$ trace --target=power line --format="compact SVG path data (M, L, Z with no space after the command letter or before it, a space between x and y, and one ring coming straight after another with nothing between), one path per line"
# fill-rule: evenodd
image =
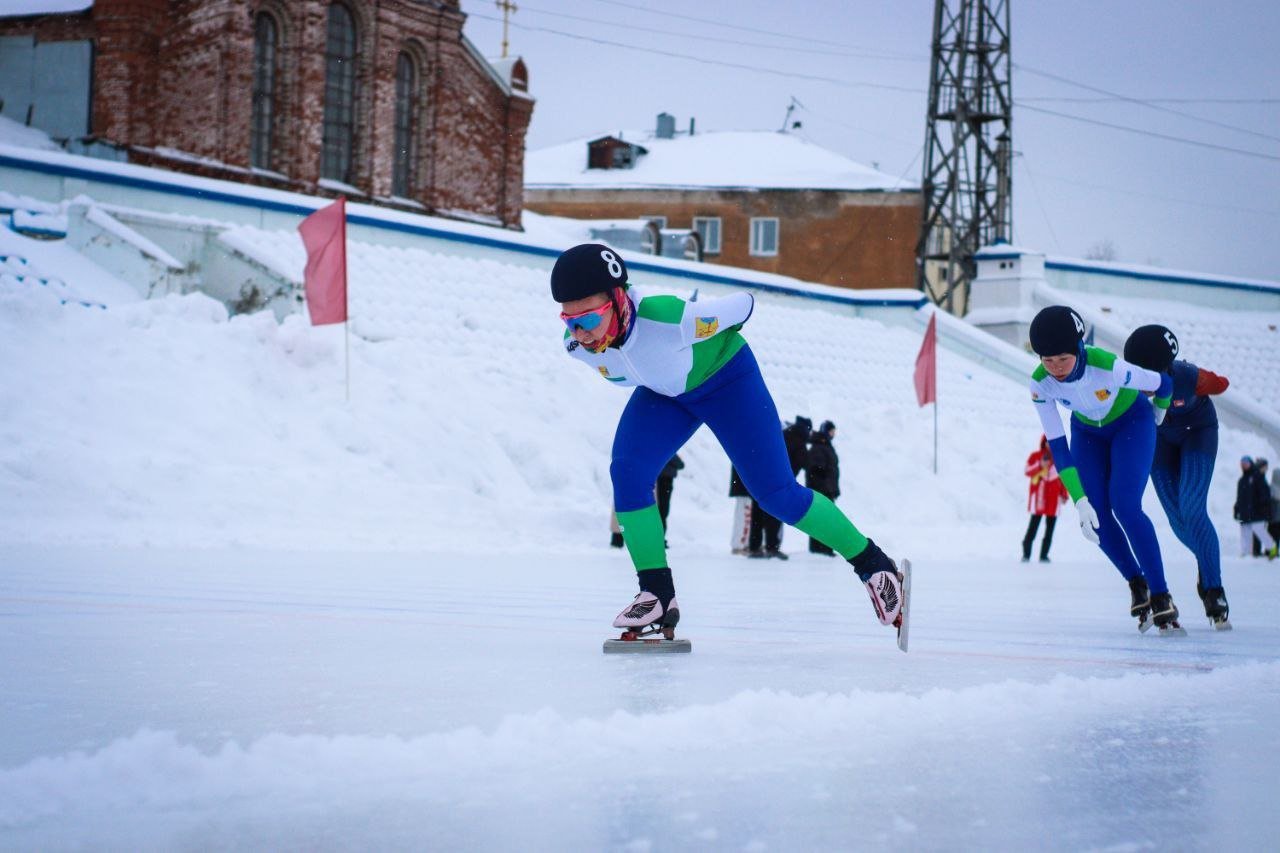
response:
M1256 215L1280 217L1280 209L1270 210L1209 203L1197 200L1162 195L1119 187L1093 183L1040 172L1039 177L1049 180L1104 192L1114 195L1145 198L1193 207ZM1029 177L1034 174L1024 159L1022 164Z
M851 48L839 51L831 50L817 50L813 48L745 41L713 36L702 33L679 32L674 30L655 28L628 23L625 25L629 31L638 31L698 40L704 42L713 42L737 46L803 53L809 55L889 60L896 61L925 61L925 57L908 59L903 57ZM600 19L551 11L530 6L526 3L520 6L522 11L583 22L617 27L619 23ZM813 41L812 44L829 44L821 41ZM800 37L785 36L792 39Z
M1017 108L1059 117L1071 120L1165 140L1267 160L1280 161L1280 156L1191 139L1087 118L1028 105L1020 102L1014 102Z
M888 84L851 80L782 71L759 66L728 62L697 56L603 39L548 28L510 22L510 26L525 30L541 32L596 44L692 61L697 63L749 71L787 78L822 82L846 88L870 88L918 94L925 94L922 89L898 86ZM500 18L471 12L468 17L500 22Z
M803 41L811 43L860 50L866 49L845 43L792 35L774 30L767 30L726 23L719 20L698 17L672 12L656 10L649 7L613 0L593 0L595 2L642 12L659 14L663 17L686 20L746 32ZM928 61L928 55L884 53L880 58L916 61Z
M1238 98L1216 97L1188 98L1169 98L1143 98L1139 102L1152 104L1167 103L1191 103L1241 105L1257 105L1280 104L1280 98ZM1060 102L1083 103L1111 103L1131 100L1123 96L1099 97L1031 96L1017 99L1024 102Z
M1013 66L1015 70L1053 80L1110 97L1118 100L1143 106L1147 108L1258 137L1278 141L1280 137L1205 118L1189 113L1160 105L1154 102L1132 97L1068 79L1059 75L1014 63Z

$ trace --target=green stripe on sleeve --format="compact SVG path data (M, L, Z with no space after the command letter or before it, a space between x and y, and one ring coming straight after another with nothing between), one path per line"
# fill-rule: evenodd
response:
M1073 466L1059 472L1060 478L1073 502L1077 502L1085 496L1083 488L1076 468Z

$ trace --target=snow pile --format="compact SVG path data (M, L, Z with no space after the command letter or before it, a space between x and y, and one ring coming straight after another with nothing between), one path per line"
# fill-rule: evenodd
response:
M150 302L120 301L122 284L94 273L71 252L7 234L8 254L54 265L81 297L113 306L103 313L72 312L29 288L0 291L0 354L13 376L3 387L0 541L214 545L228 542L285 547L508 549L594 541L604 529L610 503L608 456L614 423L627 397L564 356L544 269L351 242L351 333L348 343L341 327L310 328L299 315L277 324L269 315L229 317L219 304L199 295ZM975 528L1018 528L1026 495L1021 463L1039 437L1023 387L943 350L940 356L940 477L932 475L932 416L915 404L911 375L920 338L913 332L766 294L746 330L785 418L801 415L838 424L844 506L860 526L889 544L914 541L922 523L935 532L925 546L949 554L979 552ZM719 550L730 528L727 459L705 428L691 441L677 486L672 537ZM239 228L230 233L236 245L282 270L301 270L304 255L295 233ZM1210 509L1229 518L1231 483L1220 477ZM1228 432L1222 443L1225 459L1237 458L1246 446ZM349 344L351 401L344 390Z
M244 846L354 849L361 844L400 848L431 838L431 848L491 850L554 846L560 849L751 848L838 849L848 846L851 825L856 825L858 847L944 849L960 840L1009 849L1031 847L1051 833L1055 848L1113 847L1148 834L1118 821L1064 820L1062 814L1097 812L1096 798L1120 798L1149 811L1144 786L1095 791L1078 773L1082 765L1138 776L1163 762L1181 763L1202 734L1219 750L1239 749L1245 739L1237 727L1266 725L1248 714L1217 731L1196 732L1205 704L1252 703L1259 689L1276 699L1280 664L1270 663L1197 676L1057 677L1045 686L1012 683L912 695L867 690L801 697L770 691L746 691L720 703L638 714L621 711L599 719L567 718L548 711L511 717L488 733L472 728L410 738L367 736L270 736L204 753L166 733L142 732L91 753L76 752L0 772L0 827L12 842L62 846L106 835L117 847L192 846L204 849ZM1230 811L1265 806L1267 782L1263 777L1228 778L1188 767L1186 786ZM1131 714L1137 697L1159 710L1167 736L1150 743L1144 731L1116 723ZM1266 844L1268 819L1221 828L1214 841L1226 846ZM1152 832L1165 841L1197 839L1201 833L1169 820ZM634 762L637 744L663 744L662 762ZM943 778L965 781L936 800L936 784ZM1026 753L1031 743L1058 758L1044 763ZM1005 804L999 817L986 810L996 796ZM1273 739L1260 752L1280 759ZM870 720L879 720L876 738L866 736ZM1037 814L1035 821L1005 819L1009 815ZM1161 803L1180 794L1169 789L1159 793Z
M4 116L0 114L0 144L3 144L48 151L61 151L61 147L50 138L48 134L41 130L27 126ZM0 0L0 18L15 12L5 10L8 0Z

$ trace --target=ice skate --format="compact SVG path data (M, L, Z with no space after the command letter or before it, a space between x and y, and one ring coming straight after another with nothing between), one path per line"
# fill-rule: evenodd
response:
M607 653L622 652L687 652L692 649L688 640L675 640L674 630L679 620L679 610L677 600L673 597L665 609L657 596L650 592L641 591L626 608L621 611L613 622L613 627L622 629L619 638L605 641L603 651Z
M1139 620L1138 630L1144 633L1152 627L1151 611L1151 601L1148 586L1143 578L1138 577L1129 581L1131 593L1131 615Z
M1150 600L1152 620L1158 629L1161 636L1186 636L1186 631L1180 625L1178 621L1179 612L1169 593L1163 593L1152 596Z
M1211 627L1215 630L1232 630L1232 626L1228 619L1229 611L1228 605L1224 590L1220 587L1206 589L1198 588L1205 610L1206 615L1210 622Z
M882 624L896 628L898 633L897 642L901 651L906 652L908 645L911 568L908 560L903 559L900 566L887 556L872 540L868 539L867 548L849 561L866 587L878 619Z

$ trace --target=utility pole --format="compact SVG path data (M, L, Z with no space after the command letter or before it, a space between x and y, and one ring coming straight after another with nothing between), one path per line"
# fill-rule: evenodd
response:
M982 246L1011 238L1012 96L1011 91L1010 0L935 0L925 153L922 184L923 218L917 249L917 286L938 304L955 315L965 314L970 284L975 271L973 255Z
M516 4L507 0L495 0L495 5L503 14L503 31L501 51L501 58L507 58L509 44L508 37L509 15L519 10Z

